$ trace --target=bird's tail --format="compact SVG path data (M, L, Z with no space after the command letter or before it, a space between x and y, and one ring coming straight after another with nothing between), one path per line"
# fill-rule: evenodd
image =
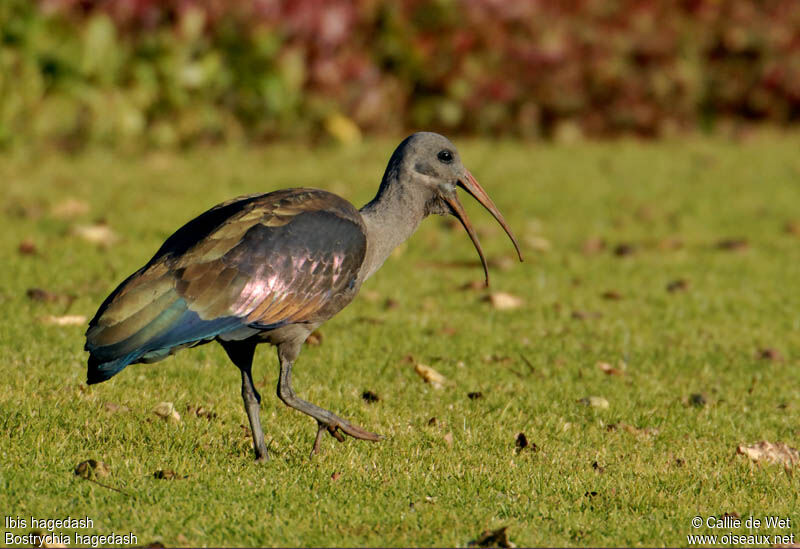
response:
M129 355L109 361L103 361L94 354L90 354L88 361L87 378L87 384L90 385L106 381L124 369L129 364L135 360L135 356Z

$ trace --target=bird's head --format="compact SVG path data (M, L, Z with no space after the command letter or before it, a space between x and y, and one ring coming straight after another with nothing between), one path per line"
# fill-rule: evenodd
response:
M425 202L425 214L453 215L461 222L475 246L480 257L488 286L488 267L479 241L471 223L458 197L457 188L462 188L487 209L501 225L511 240L522 262L522 257L516 238L495 204L471 173L464 167L457 149L449 139L436 133L428 132L418 132L405 139L394 152L387 171L387 176L396 175L391 179L405 181L406 192L423 195Z

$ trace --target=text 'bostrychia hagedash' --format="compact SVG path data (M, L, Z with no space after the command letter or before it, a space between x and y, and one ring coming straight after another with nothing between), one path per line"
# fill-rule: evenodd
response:
M87 383L94 384L107 380L132 363L160 361L178 350L217 340L241 372L243 400L252 431L257 461L268 457L259 415L260 396L253 385L251 369L257 343L275 344L281 366L277 394L285 404L314 418L319 426L311 454L316 453L325 430L341 442L344 433L359 439L376 441L382 438L296 396L291 384L291 369L308 335L352 301L365 280L378 270L392 251L411 236L425 216L452 214L460 220L478 251L488 283L488 270L480 244L456 194L459 186L479 201L501 224L522 258L514 235L491 199L462 163L454 146L445 136L421 131L405 139L392 154L376 197L359 210L335 194L321 190L301 188L240 197L214 207L189 222L168 238L148 263L125 280L107 297L88 326L85 349L89 351Z

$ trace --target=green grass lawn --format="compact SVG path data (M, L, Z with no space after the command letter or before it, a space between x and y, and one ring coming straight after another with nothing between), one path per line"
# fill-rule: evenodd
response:
M20 154L0 158L2 189L0 247L0 500L4 515L27 520L27 526L2 530L25 535L33 518L90 517L94 526L81 534L134 533L138 542L177 545L463 546L486 530L504 527L516 545L687 545L687 534L715 532L691 526L694 516L783 516L800 523L800 480L777 465L756 465L736 452L737 445L765 440L800 445L800 237L785 227L800 218L800 135L773 135L742 143L697 139L656 144L629 142L559 146L483 141L459 141L465 163L488 191L519 237L526 263L513 263L513 247L491 217L468 197L463 198L492 265L492 291L511 293L524 301L516 310L497 310L469 283L483 280L476 254L463 230L442 218L430 218L363 288L358 300L321 328L322 344L306 347L294 367L297 394L387 437L379 444L326 438L321 455L308 459L316 424L275 397L278 368L274 350L262 345L253 371L263 396L262 420L272 459L262 466L254 463L237 370L215 343L186 351L155 365L132 365L105 384L85 386L84 325L57 326L42 322L47 315L93 315L105 296L126 276L146 262L171 231L211 206L233 196L294 186L329 188L360 206L373 196L394 143L386 141L345 149L282 146L254 149L207 149L131 157L96 151L76 157ZM119 239L107 248L77 237L75 227L105 220ZM93 457L111 469L101 486L73 474L76 464ZM440 390L426 384L413 370L417 361L433 367L450 381ZM182 421L166 422L151 411L162 401L173 402ZM715 533L791 534L793 529L742 528ZM54 293L52 301L28 298L30 287ZM606 399L608 407L585 405L590 395ZM176 471L178 479L154 479L158 470ZM217 415L199 417L187 408L200 406ZM605 374L596 363L606 362L623 375ZM528 449L515 449L518 433L527 435ZM377 403L361 398L365 390L377 394Z

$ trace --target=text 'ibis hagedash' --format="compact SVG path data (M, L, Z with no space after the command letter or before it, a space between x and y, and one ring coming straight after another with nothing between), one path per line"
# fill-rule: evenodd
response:
M411 236L423 219L430 214L453 214L463 225L479 253L488 284L488 269L479 241L457 197L457 187L463 188L483 205L503 227L520 254L516 239L492 200L464 166L452 142L439 134L423 132L411 135L398 146L391 157L375 198L359 210L335 194L322 190L298 188L240 197L216 206L187 223L166 240L151 260L121 283L105 300L87 328L85 349L89 351L87 383L94 384L108 380L130 364L157 362L181 349L217 340L241 372L241 391L253 436L256 460L268 458L259 416L260 396L254 387L251 371L255 348L260 342L276 345L280 364L277 395L287 405L314 418L319 425L311 454L318 452L321 437L326 431L341 441L344 434L374 442L382 438L296 396L291 384L291 369L308 335L352 301L365 280L378 270L392 251Z

